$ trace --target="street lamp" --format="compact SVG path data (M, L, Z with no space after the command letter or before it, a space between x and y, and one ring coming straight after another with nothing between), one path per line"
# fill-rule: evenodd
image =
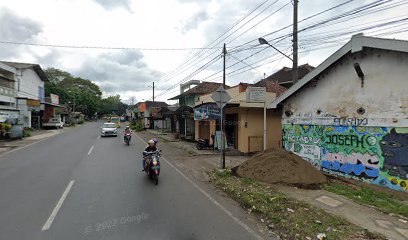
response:
M267 130L267 125L266 121L267 116L266 107L266 100L265 98L264 105L264 137L263 142L264 146L263 147L265 152L266 148L266 144ZM268 45L293 62L293 59L275 47L270 44L267 40L261 37L258 40L261 45ZM294 82L297 80L293 79Z
M261 37L261 38L258 39L259 43L262 45L268 45L283 55L289 59L293 62L293 59L278 49L270 44L267 40Z

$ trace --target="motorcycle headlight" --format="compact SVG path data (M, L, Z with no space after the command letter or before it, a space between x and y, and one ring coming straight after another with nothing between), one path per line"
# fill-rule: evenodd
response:
M155 167L158 163L157 160L153 160L153 164Z

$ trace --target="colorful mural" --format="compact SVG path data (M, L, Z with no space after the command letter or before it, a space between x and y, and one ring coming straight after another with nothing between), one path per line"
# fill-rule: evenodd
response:
M305 159L317 168L328 173L351 178L388 187L395 190L408 192L408 128L394 128L362 126L336 126L283 124L283 141L285 149L292 151Z

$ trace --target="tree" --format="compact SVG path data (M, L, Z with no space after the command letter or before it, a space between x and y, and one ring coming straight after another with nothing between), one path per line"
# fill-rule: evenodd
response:
M50 68L45 70L46 75L50 81L45 84L45 92L47 96L52 93L60 96L60 100L62 104L68 104L75 108L75 111L80 111L86 115L91 116L98 111L101 97L102 93L98 85L94 84L89 80L78 77L75 77L69 73L58 69Z
M106 98L101 99L100 109L98 112L101 114L111 114L122 115L126 113L126 108L127 110L128 105L123 103L120 98L120 95L115 95L117 96L110 96Z

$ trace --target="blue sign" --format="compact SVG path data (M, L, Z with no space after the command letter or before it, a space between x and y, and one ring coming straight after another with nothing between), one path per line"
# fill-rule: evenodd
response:
M194 120L202 120L211 119L220 120L221 118L221 112L219 107L215 105L204 105L194 108Z

